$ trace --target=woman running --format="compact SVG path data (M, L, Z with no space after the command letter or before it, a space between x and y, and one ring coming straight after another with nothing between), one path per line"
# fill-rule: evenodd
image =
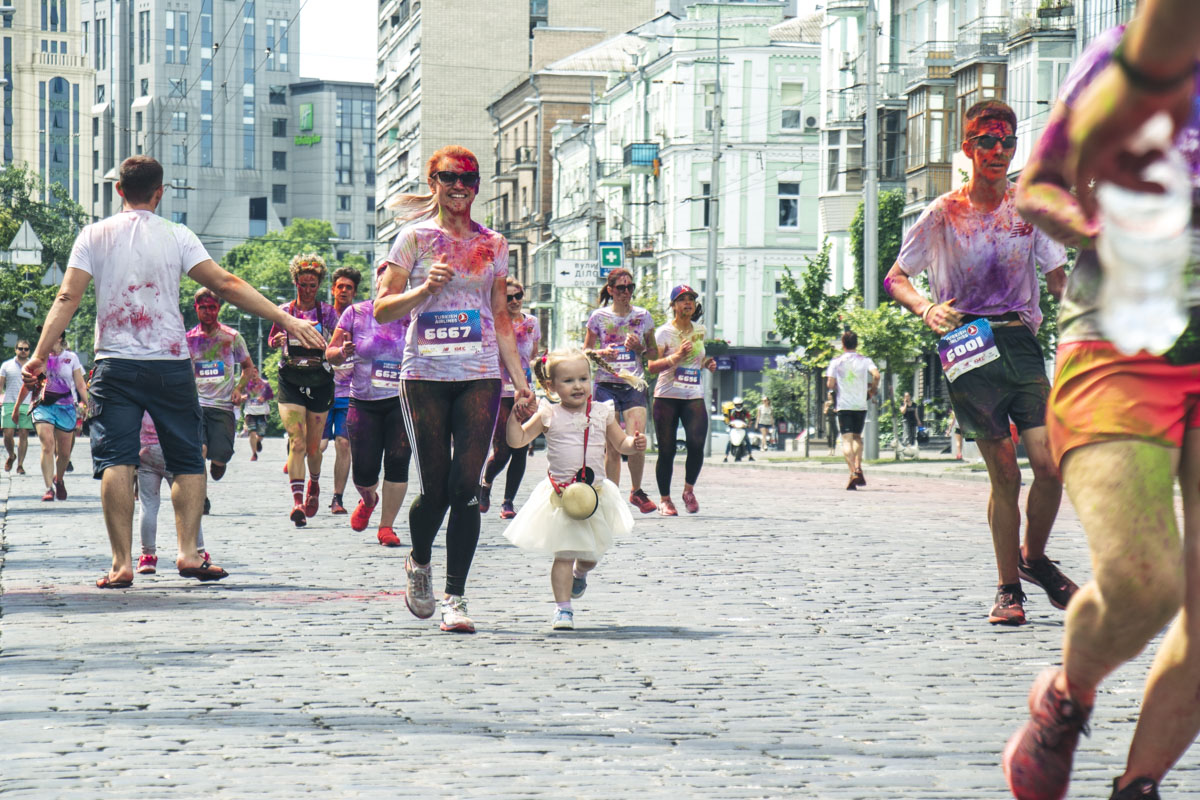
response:
M653 360L658 358L653 318L646 309L631 305L635 284L632 274L627 269L617 268L610 272L599 294L599 307L588 318L584 343L584 350L597 350L600 356L617 367L621 374L640 378L644 377L643 358ZM613 372L599 367L596 372L594 397L597 402L612 400L625 430L646 431L647 398L645 389L636 388ZM640 451L628 456L631 490L628 501L643 513L651 513L657 508L642 489L646 453ZM615 485L620 483L621 454L611 447L606 454L606 475Z
M368 527L372 513L383 498L377 538L382 546L399 547L401 543L392 526L406 495L411 451L399 397L399 379L405 339L410 321L409 316L383 325L375 321L373 299L351 305L343 312L325 354L332 365L338 366L353 357L353 363L346 428L350 445L352 480L361 498L350 517L352 530L363 531ZM386 264L381 262L376 278L385 276ZM383 488L378 492L381 461L383 468Z
M288 473L293 500L290 518L297 527L304 527L308 518L317 514L322 457L320 442L328 412L334 402L334 381L331 367L325 360L325 350L304 348L277 325L273 325L267 342L272 348L284 347L279 369L276 394L281 421L289 437ZM303 254L293 257L289 270L298 294L295 299L279 306L290 315L312 322L318 331L328 339L337 324L337 316L333 306L318 300L317 296L326 268L323 258L315 254ZM306 461L309 475L306 493L304 484Z
M695 324L701 318L702 308L696 301L698 295L689 285L678 285L671 290L670 299L673 318L657 330L656 339L662 358L649 362L649 370L658 374L654 395L653 415L658 449L656 476L660 497L659 511L664 516L678 516L677 511L670 496L674 457L676 452L676 431L681 421L684 429L686 447L685 478L682 498L688 513L697 513L700 508L693 491L703 462L708 420L701 380L701 369L716 370L715 358L706 358L704 349L705 327Z
M435 609L430 562L432 544L448 509L450 513L446 536L447 565L441 627L442 631L475 632L463 594L480 533L480 480L495 424L501 389L499 365L502 360L514 383L514 410L522 418L532 412L533 395L523 373L506 301L508 245L504 237L472 221L470 214L480 181L477 158L465 148L450 145L435 152L426 166L430 195L407 195L400 200L404 220L417 220L400 231L387 258L388 266L374 310L376 321L385 323L412 316L402 364L400 392L410 441L416 458L420 494L411 505L409 515L412 550L405 563L407 578L406 604L417 618L429 618Z
M45 369L46 378L38 404L30 413L41 447L41 468L46 490L41 500L48 502L67 498L64 476L68 466L79 416L85 413L88 394L81 363L75 353L65 348L65 332L52 347ZM15 426L17 414L30 390L23 384L13 409L12 420Z
M500 405L492 441L492 455L486 467L482 484L479 508L481 513L487 513L490 507L490 490L495 477L508 465L503 502L500 514L501 519L511 519L516 516L514 500L524 475L528 453L528 447L512 448L508 445L506 435L508 420L514 404L514 384L501 363L502 391ZM513 324L517 347L526 381L531 381L530 363L542 336L536 317L522 312L523 286L512 276L507 281L507 308Z

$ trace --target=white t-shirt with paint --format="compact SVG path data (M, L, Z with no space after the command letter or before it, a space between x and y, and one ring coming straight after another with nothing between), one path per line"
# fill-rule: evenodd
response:
M868 389L871 379L871 371L877 369L873 361L857 352L846 352L832 360L826 371L826 377L835 377L837 384L837 411L867 411Z
M0 364L0 373L4 378L4 385L3 404L12 404L16 402L22 385L22 368L15 357ZM32 399L32 392L27 397L27 405Z

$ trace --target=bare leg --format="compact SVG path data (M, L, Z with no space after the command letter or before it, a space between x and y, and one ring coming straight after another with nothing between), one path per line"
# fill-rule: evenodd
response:
M305 446L307 466L310 475L320 475L323 458L323 454L321 446L321 438L324 429L327 413L321 413L305 412ZM300 479L295 477L293 472L293 480ZM299 478L303 477L302 471Z
M1022 437L1035 478L1029 490L1026 507L1026 525L1024 553L1027 560L1040 559L1045 553L1045 548L1060 506L1062 494L1062 482L1050 451L1047 431L1044 426L1024 431Z
M857 470L856 464L855 443L859 438L856 434L844 433L842 437L843 455L852 476Z
M380 522L380 527L392 527L402 505L407 489L408 483L391 482L384 480L381 495L382 500Z
M14 437L15 429L11 428L3 428L3 436L4 444L8 457L15 458L16 454L15 447L15 441Z
M339 436L335 438L334 493L340 495L344 493L351 466L351 452L349 438Z
M573 578L572 571L575 559L567 559L554 558L551 574L551 583L555 601L560 603L569 602L571 598L571 590Z
M251 430L249 436L251 448L251 457L256 457L258 450L258 444L261 438L255 431Z
M106 468L102 475L101 484L101 497L103 513L112 553L112 562L108 577L110 582L133 580L133 572L131 552L135 470L134 465L120 465Z
M999 576L999 585L1019 583L1020 531L1021 516L1019 501L1021 474L1017 464L1015 447L1011 437L1001 439L987 440L976 440L986 465L991 485L988 508L988 515Z
M54 432L56 451L56 471L55 478L60 481L63 480L70 458L75 436L73 432L66 432L55 429Z
M279 410L282 423L288 435L288 470L290 481L302 481L305 477L305 463L307 436L307 432L305 428L306 412L302 406L291 404L279 404Z
M53 488L53 480L55 472L55 457L56 445L55 428L51 423L43 422L37 422L35 427L41 446L41 452L40 465L46 489Z
M631 492L642 488L642 483L645 465L645 452L642 451L629 455L627 460L631 482ZM638 432L645 433L647 429L647 415L645 407L627 409L624 413L624 429L628 432Z
M621 463L621 457L619 452L615 448L607 447L605 457L605 471L608 479L619 486L620 481Z
M20 429L18 436L18 445L17 464L18 468L23 468L23 463L27 453L28 445L28 431L24 429Z
M199 551L198 536L203 509L203 502L206 492L206 474L175 475L172 487L172 502L174 507L178 541L178 550L176 563L178 567L199 567L204 561Z

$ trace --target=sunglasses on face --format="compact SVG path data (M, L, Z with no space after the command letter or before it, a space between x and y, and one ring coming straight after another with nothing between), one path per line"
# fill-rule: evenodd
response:
M994 148L997 143L1001 143L1004 150L1016 148L1018 138L1014 135L1010 135L1002 138L992 135L981 135L972 138L971 140L977 142L979 147L985 150L990 150Z
M20 352L25 351L23 352L28 352L30 348L28 347L18 347L17 346L16 351Z
M617 284L612 286L612 291L627 291L631 293L634 291L635 285L634 283L628 283L626 284Z
M508 302L519 301L523 300L524 295L523 292L518 292L514 294L508 294L507 297Z
M455 185L456 181L461 183L465 188L474 188L478 187L480 180L480 175L478 171L463 172L445 171L439 171L434 173L434 177L445 187L451 187Z

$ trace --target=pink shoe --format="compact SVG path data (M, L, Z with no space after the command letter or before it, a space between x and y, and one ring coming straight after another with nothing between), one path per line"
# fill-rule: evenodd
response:
M673 503L673 501L668 498L662 498L658 505L658 510L661 516L674 517L678 516L677 510Z
M684 503L686 511L691 514L696 514L699 510L699 505L697 500L693 491L689 490L685 490L682 495L682 499Z
M142 554L139 559L136 572L140 574L156 574L157 556L152 554Z

